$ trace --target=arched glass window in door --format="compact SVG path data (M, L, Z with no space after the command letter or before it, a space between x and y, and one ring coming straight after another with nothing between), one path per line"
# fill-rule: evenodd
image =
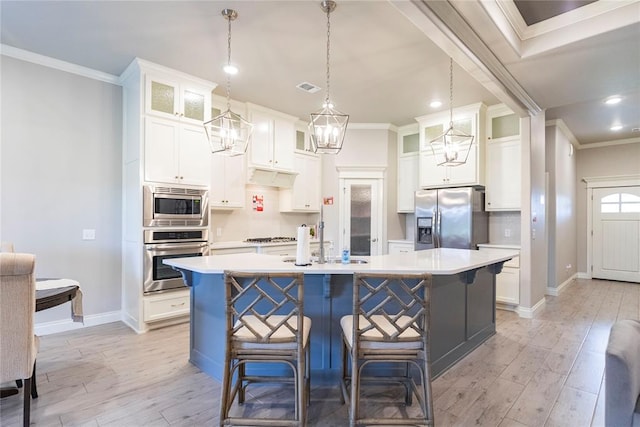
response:
M601 198L600 203L600 209L601 213L640 213L640 196L627 193L614 193Z

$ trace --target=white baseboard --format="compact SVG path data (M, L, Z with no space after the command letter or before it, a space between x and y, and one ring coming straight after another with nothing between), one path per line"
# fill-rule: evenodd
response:
M546 289L546 294L549 295L554 296L558 296L564 289L567 286L574 280L578 277L578 273L575 273L561 284L557 287L549 287L549 285Z
M578 272L577 274L577 278L580 279L591 279L591 277L588 273L584 272Z
M72 319L39 323L35 324L34 329L35 334L41 336L93 326L115 322L122 320L121 315L121 311L114 311L91 315L84 315L84 322L73 322Z
M517 312L520 317L525 318L533 318L537 311L541 310L544 306L546 303L546 301L543 297L541 300L536 303L533 307L529 308L518 306L515 311Z

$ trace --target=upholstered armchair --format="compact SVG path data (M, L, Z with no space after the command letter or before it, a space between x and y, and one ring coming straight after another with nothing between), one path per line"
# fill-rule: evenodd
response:
M640 427L640 321L634 320L622 320L615 323L611 329L606 353L605 366L605 426L610 427Z
M0 253L0 382L6 382L20 379L24 381L23 392L24 396L23 423L27 427L30 423L30 407L31 397L37 397L35 386L35 362L39 344L38 338L34 335L35 291L35 256L31 254L15 253Z

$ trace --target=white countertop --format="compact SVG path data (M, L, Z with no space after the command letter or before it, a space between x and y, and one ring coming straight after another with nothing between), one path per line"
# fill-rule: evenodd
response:
M233 241L226 241L224 242L214 242L210 243L210 249L214 250L219 249L247 248L269 247L278 246L293 246L297 245L297 241L283 242L255 242ZM312 244L316 243L319 244L319 239L311 239L310 242ZM325 243L330 243L329 241L325 241Z
M512 244L495 244L488 243L484 244L478 244L478 247L488 248L503 249L509 249L516 250L520 251L521 247L520 245Z
M403 273L428 272L437 275L450 275L508 260L519 255L518 251L493 250L489 249L481 251L473 250L440 248L399 254L383 255L367 257L351 257L355 259L364 259L369 262L365 264L350 264L330 263L320 264L314 263L309 266L297 266L292 262L286 262L282 259L291 258L277 255L256 254L252 253L219 255L200 257L178 258L167 259L162 262L168 265L195 272L209 274L218 274L228 270L279 272L294 271L302 271L309 274L351 274L355 272L380 272Z

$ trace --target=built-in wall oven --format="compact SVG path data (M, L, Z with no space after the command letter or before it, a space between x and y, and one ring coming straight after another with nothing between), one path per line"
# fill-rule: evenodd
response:
M199 188L181 188L153 185L145 185L143 188L143 227L206 227L208 223L209 212L208 211L208 190Z
M207 229L180 229L159 228L144 230L144 277L143 290L146 295L158 292L180 289L186 287L180 273L169 266L164 264L163 260L171 258L205 256L209 253Z

